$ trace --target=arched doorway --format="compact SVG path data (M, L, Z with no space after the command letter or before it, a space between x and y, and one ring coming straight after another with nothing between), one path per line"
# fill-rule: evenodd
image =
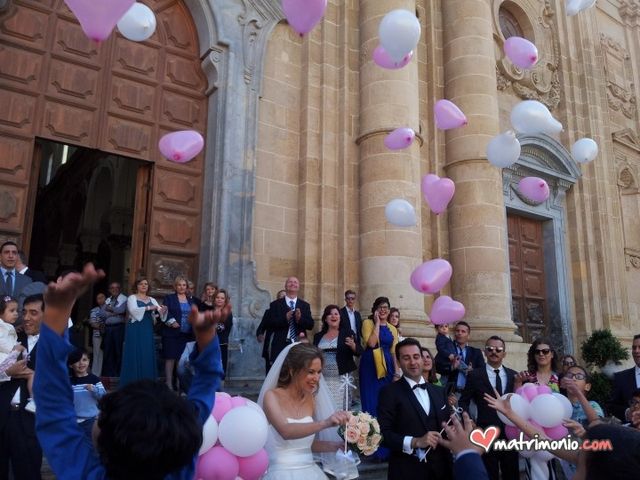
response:
M13 238L28 251L32 241L35 200L38 192L42 153L36 146L37 139L141 161L135 172L135 199L131 233L130 274L147 274L155 291L168 291L175 275L180 272L194 278L197 274L203 187L204 154L184 166L162 159L157 148L158 139L170 130L193 129L205 134L207 119L207 81L201 69L197 33L187 7L180 0L145 0L157 15L158 25L155 35L145 42L130 42L114 31L107 41L97 44L87 39L76 20L62 0L10 2L0 15L0 192L0 238ZM69 230L80 236L82 228L70 225ZM49 266L50 274L54 274L55 266ZM100 242L95 242L96 255Z

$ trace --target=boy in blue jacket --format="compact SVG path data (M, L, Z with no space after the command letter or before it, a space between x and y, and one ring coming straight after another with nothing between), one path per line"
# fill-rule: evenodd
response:
M135 382L103 397L100 401L100 413L93 429L93 443L88 439L77 424L72 391L66 365L67 356L73 349L67 338L67 319L76 300L90 285L104 276L104 272L95 270L92 264L88 264L81 273L71 273L49 284L45 296L45 312L38 345L38 359L33 390L38 399L36 430L43 451L58 479L79 480L110 479L114 480L145 479L153 480L172 479L191 480L194 475L196 458L202 441L202 426L212 411L215 394L223 374L219 344L216 335L216 324L229 312L215 312L198 313L197 308L192 309L189 318L196 337L196 344L191 361L196 373L187 400L176 395L159 382L147 381Z

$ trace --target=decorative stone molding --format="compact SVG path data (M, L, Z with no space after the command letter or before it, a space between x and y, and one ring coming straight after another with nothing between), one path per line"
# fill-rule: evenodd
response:
M620 0L618 10L621 17L625 24L629 26L638 26L638 20L640 17L640 4L635 0Z
M632 150L637 153L640 153L640 141L636 135L633 130L627 128L613 133L612 138L614 142L622 145Z
M497 62L496 66L497 86L498 90L503 91L510 89L521 98L537 100L544 104L551 110L557 107L560 101L560 82L559 73L560 57L557 33L553 22L555 13L549 0L543 2L535 1L524 1L517 4L511 1L495 0L493 5L494 21L494 40L496 44L496 50ZM501 7L508 9L519 21L526 37L535 43L540 54L540 61L533 69L525 70L513 65L503 52L503 47L505 39L500 27L499 13Z
M640 269L640 250L633 249L629 248L625 248L624 253L625 251L625 259L626 269L628 270L632 267L636 269Z
M629 52L619 42L601 32L600 38L603 51L605 76L607 88L607 98L609 107L615 111L621 111L627 118L632 119L636 116L637 102L635 94L633 92L633 75Z

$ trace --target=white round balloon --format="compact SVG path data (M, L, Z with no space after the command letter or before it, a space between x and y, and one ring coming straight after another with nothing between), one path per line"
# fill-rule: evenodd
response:
M561 423L564 413L564 407L560 400L551 394L541 394L532 399L530 406L530 411L531 419L543 427L549 428L556 426Z
M487 147L487 160L493 165L499 168L506 168L514 164L519 159L521 151L521 146L514 132L510 130L492 138Z
M203 435L203 439L198 455L202 455L209 450L214 446L218 439L218 424L214 417L210 415L204 424L202 430Z
M149 39L154 33L156 28L156 18L152 10L142 3L134 3L121 19L117 22L117 28L124 37L130 40L138 42Z
M569 399L565 396L559 393L555 392L552 395L560 401L562 405L563 409L563 418L568 418L568 419L572 418L573 411L573 407Z
M379 26L379 33L380 43L384 49L394 61L399 62L416 47L421 35L421 28L420 23L414 12L402 9L397 9L390 12L383 18Z
M546 106L540 102L533 100L524 100L515 105L511 112L511 121L512 125L517 132L534 135L541 133L550 134L556 134L562 131L562 124L553 117Z
M513 411L520 417L525 420L529 418L529 402L525 398L520 395L516 394L504 394L501 398L505 400L507 396L511 395L510 400L510 404ZM498 416L502 422L507 425L514 426L516 425L500 412L497 412Z
M593 161L597 157L598 153L598 145L593 139L589 138L582 138L575 142L571 148L571 152L576 162L581 163L587 163Z
M415 209L409 202L403 199L393 199L385 206L385 216L389 222L397 226L404 227L408 227L415 226L417 223Z
M223 447L233 454L240 457L245 457L253 455L263 448L267 439L268 423L265 417L258 412L253 407L245 406L234 408L225 414L219 424L218 435L219 440Z

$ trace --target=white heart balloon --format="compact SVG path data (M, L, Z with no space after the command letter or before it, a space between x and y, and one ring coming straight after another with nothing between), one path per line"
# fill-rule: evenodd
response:
M493 165L499 168L506 168L514 164L519 159L521 152L521 146L514 132L510 130L492 138L487 147L487 160Z
M511 112L511 122L515 130L521 133L533 135L544 133L550 135L560 133L563 129L562 124L553 117L546 106L540 102L533 100L524 100L515 105Z
M141 3L134 3L127 12L120 20L117 24L117 28L124 37L130 40L138 42L149 39L154 33L157 25L156 18L152 10L147 6Z
M385 210L385 216L389 222L397 226L404 227L408 227L415 226L417 223L415 209L409 202L403 199L394 199L387 203Z
M576 162L581 163L587 163L593 161L597 157L598 153L598 146L596 142L592 139L588 138L582 138L575 142L571 148L571 152Z
M385 15L379 26L379 33L380 43L389 56L396 62L399 62L416 47L421 35L421 26L414 12L402 9L392 10L392 11Z

